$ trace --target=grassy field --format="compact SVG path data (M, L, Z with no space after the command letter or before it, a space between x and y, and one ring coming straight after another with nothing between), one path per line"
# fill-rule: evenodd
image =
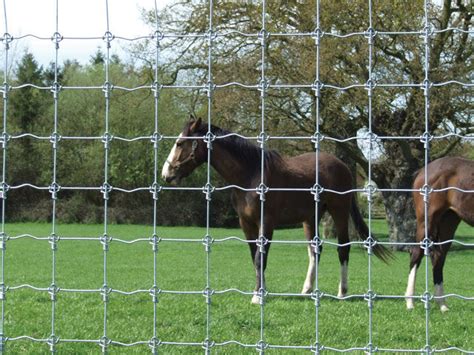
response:
M315 342L315 304L309 298L269 296L264 309L264 335L266 344L308 346ZM376 299L373 311L373 344L380 348L403 349L422 349L425 345L425 309L419 300L414 311L406 311L404 299ZM367 346L368 341L369 312L366 301L361 299L341 300L322 298L319 316L320 343L327 347L342 349ZM196 242L180 243L162 240L157 256L158 287L163 290L202 291L206 284L206 255L203 244ZM206 302L202 294L180 295L161 293L157 306L157 336L163 342L203 342L206 334ZM248 344L256 344L260 338L260 307L249 303L252 296L230 292L212 295L210 338L217 343L233 340ZM56 285L63 289L100 289L103 284L103 249L98 241L80 241L60 240L56 253ZM56 334L60 339L98 339L104 334L104 306L101 295L96 292L69 293L60 291L57 295L55 322ZM51 331L51 301L48 292L21 288L7 291L4 303L4 336L11 338L27 335L39 339L49 338ZM5 285L9 287L27 284L42 288L50 287L52 274L52 254L49 242L24 238L7 241L4 262ZM153 336L153 305L151 296L146 293L127 295L112 292L107 305L107 337L128 344L137 341L147 341ZM108 287L121 291L146 290L153 285L153 251L148 241L129 244L112 241L107 256ZM474 302L451 297L447 300L451 310L443 315L435 305L430 312L429 328L431 348L441 349L455 346L474 351ZM239 289L251 292L255 279L247 246L237 240L213 244L210 256L210 283L213 290ZM297 293L301 290L307 267L306 246L297 244L290 245L274 244L271 250L267 272L267 287L270 292ZM409 254L400 251L388 266L377 260L372 261L372 287L377 295L401 295L405 292ZM455 247L449 254L445 270L445 291L474 297L473 251ZM365 294L368 283L368 256L360 246L352 246L349 268L349 294ZM325 245L320 266L320 289L327 294L337 294L339 267L335 246ZM110 236L126 240L149 237L153 232L150 226L113 225L108 228ZM96 237L103 234L102 225L58 225L57 235ZM38 236L48 236L52 230L49 224L7 224L6 231L10 237L26 233ZM6 349L12 353L48 353L48 344L22 339L7 342ZM159 227L159 236L166 238L187 238L198 240L206 234L203 228ZM57 346L58 353L99 353L99 344L60 342ZM233 344L213 347L213 353L231 354L256 353L255 348L243 348ZM161 345L160 352L174 354L202 353L201 346L189 347ZM277 230L274 240L302 240L302 229ZM146 344L130 347L110 346L110 353L146 353L150 350ZM240 229L212 229L211 234L214 239L230 236L244 237ZM459 240L474 242L474 229L462 224L456 233ZM379 238L386 238L387 231L383 221L374 221L373 228ZM424 293L424 263L418 274L417 295ZM304 350L267 349L271 353L288 354L309 352Z

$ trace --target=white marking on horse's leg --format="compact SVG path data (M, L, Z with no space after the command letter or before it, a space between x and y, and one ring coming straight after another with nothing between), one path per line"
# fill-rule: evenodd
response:
M179 138L182 137L182 133L180 133L178 138L172 148L162 168L162 178L165 179L170 175L170 163L173 159L176 152L176 147L177 147L176 143L177 143Z
M253 304L260 304L261 302L261 297L256 293L258 292L254 292L251 302Z
M338 293L338 297L341 298L345 297L348 288L348 284L347 280L348 276L348 268L347 261L346 261L341 265L340 276L340 280Z
M413 309L414 307L414 300L412 297L414 296L416 279L417 265L414 265L409 274L407 287L405 295L407 297L406 300L407 309Z
M435 284L434 289L435 287L435 297L441 297L439 298L435 298L436 301L440 307L441 312L445 312L449 310L446 303L445 297L443 297L444 293L443 283L439 283L441 284Z
M303 286L302 293L303 294L308 294L312 292L313 290L313 281L315 277L315 257L312 246L308 244L308 255L309 259L308 266L307 275Z

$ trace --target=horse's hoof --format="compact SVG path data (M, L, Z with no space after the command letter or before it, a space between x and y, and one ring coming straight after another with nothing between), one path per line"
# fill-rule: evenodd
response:
M257 295L253 295L251 302L253 304L261 304L261 300L259 296Z
M406 304L407 310L413 310L414 308L414 304L413 300L410 299L406 301Z
M304 286L301 292L301 294L311 294L313 290L313 287Z
M339 299L343 299L345 296L346 298L346 294L341 292L338 292L337 298L338 296Z
M449 309L447 306L447 305L444 304L440 306L440 309L442 313L444 313L450 310Z

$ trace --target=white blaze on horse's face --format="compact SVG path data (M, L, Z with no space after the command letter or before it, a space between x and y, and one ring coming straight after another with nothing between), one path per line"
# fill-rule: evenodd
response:
M173 175L172 168L172 164L171 164L175 158L177 148L177 144L178 140L182 137L182 134L179 134L178 138L172 148L163 166L162 171L162 177L165 181L169 181L172 177Z

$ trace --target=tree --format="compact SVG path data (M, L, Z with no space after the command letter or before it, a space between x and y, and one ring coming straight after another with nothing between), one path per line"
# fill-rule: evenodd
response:
M381 142L384 156L371 165L372 179L383 192L383 198L392 241L407 241L413 238L415 230L411 194L392 191L410 188L413 174L424 164L424 144L420 139L425 133L425 101L423 87L425 76L425 47L422 34L426 27L423 0L409 2L373 1L374 52L372 56L371 83L409 84L405 86L382 87L377 85L373 90L371 116L373 133L380 137L415 137L411 139L385 139ZM320 109L321 131L327 136L341 139L358 136L358 132L369 125L367 84L369 79L369 12L367 1L359 0L350 4L334 1L321 1L320 29L324 32L320 48L320 81L325 84L321 91ZM429 29L436 30L429 37L429 68L430 100L428 137L454 132L465 135L474 133L472 89L448 81L472 83L474 43L468 32L473 27L472 10L461 0L445 0L441 6L432 6L429 10ZM312 33L315 29L315 1L280 0L266 3L266 29L270 34L265 40L266 78L270 83L304 84L311 85L315 82L316 55L314 38L281 36L274 33ZM254 86L260 82L261 54L260 38L234 35L213 39L213 84L220 84L235 81ZM315 131L315 92L311 87L281 90L269 88L267 99L267 129L271 134L304 135L311 136ZM184 80L193 80L197 83L207 83L207 36L197 37L178 37L174 40L163 41L161 49L169 60L164 65L168 75L162 77L162 84L180 83ZM215 91L213 103L213 117L242 132L259 131L260 97L255 91L232 87ZM213 8L213 30L219 33L261 33L261 2L223 2ZM189 0L177 1L160 15L160 30L164 33L208 33L208 4ZM367 173L369 163L354 139L336 146ZM454 152L461 139L454 137L446 140L430 140L430 158L434 159ZM309 149L309 143L286 145L280 144L282 150ZM355 83L362 85L347 90L333 89L329 84L341 88ZM152 58L153 53L145 53L141 47L139 56ZM150 12L148 20L154 26L154 13ZM341 36L357 32L361 35ZM410 31L414 34L396 34Z

